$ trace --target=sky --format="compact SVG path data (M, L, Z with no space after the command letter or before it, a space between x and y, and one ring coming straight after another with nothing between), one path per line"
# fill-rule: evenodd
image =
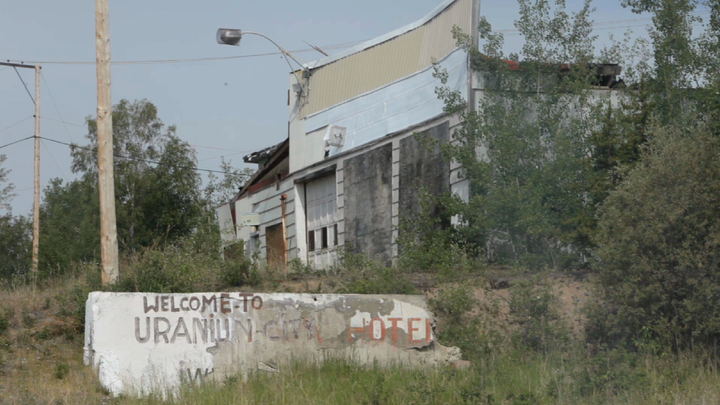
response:
M271 43L259 37L245 37L240 47L220 46L215 41L215 32L219 27L261 32L290 51L310 48L304 41L321 47L370 39L420 19L434 9L443 0L366 0L359 2L320 0L293 1L285 0L215 0L211 1L169 0L110 0L110 30L113 61L203 58L261 54L277 51ZM200 168L218 170L221 155L243 168L242 155L286 139L288 118L287 95L289 67L279 55L202 62L112 65L112 101L146 99L158 106L159 116L166 125L176 125L178 136L196 148ZM93 64L53 64L59 61L93 62L95 58L94 1L28 0L24 1L0 0L0 60L44 61L41 103L41 136L67 142L86 144L85 118L96 113L97 106L96 70ZM33 103L14 69L0 66L0 146L33 135ZM13 214L31 214L33 197L33 141L28 140L0 150L8 158L3 166L11 171L8 179L15 184L17 195L11 204ZM51 178L73 179L69 147L45 140L41 148L41 182L43 189ZM513 22L519 17L516 0L482 0L481 12L497 30L514 29ZM619 0L595 0L593 20L603 22L643 18L622 7ZM621 38L626 28L598 29L598 46L608 43L609 33ZM520 50L521 37L506 34L506 54ZM625 21L610 26L624 27L631 26L636 35L644 35L643 22ZM32 69L17 69L33 95L34 74ZM295 55L309 62L322 56L318 52L300 52ZM582 7L582 0L566 0L569 11Z

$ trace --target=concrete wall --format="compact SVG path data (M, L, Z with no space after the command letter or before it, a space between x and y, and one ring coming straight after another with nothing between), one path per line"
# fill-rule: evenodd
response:
M392 144L386 144L344 160L344 191L345 207L344 211L345 229L345 246L355 252L367 254L371 257L378 257L386 261L392 257L391 245L392 239Z
M279 191L273 186L237 202L236 212L244 212L251 206L253 212L261 212L261 256L265 258L265 238L264 227L274 225L280 222L279 198L282 193L288 193L287 235L290 260L298 258L307 263L307 232L305 216L303 178L322 172L329 174L328 169L335 170L337 198L338 238L339 246L344 246L347 240L363 240L361 250L387 257L397 257L398 250L396 242L400 220L401 160L407 164L410 160L420 163L424 160L422 149L415 141L404 141L407 137L411 137L417 132L428 132L447 140L460 122L456 117L441 117L362 146L325 159L320 162L293 173L283 182ZM469 192L468 182L459 178L460 166L451 161L449 165L443 163L442 170L449 174L450 190L467 198ZM358 221L363 218L371 218L372 215L379 215L372 224L363 225ZM243 240L249 240L249 230L238 232ZM426 170L431 170L432 163L425 162ZM371 182L376 182L379 188L370 187ZM378 236L377 242L367 234ZM372 199L368 200L369 193L375 193ZM442 189L447 190L447 178ZM348 225L351 220L357 225ZM371 190L364 193L358 190ZM389 209L387 195L389 191ZM405 152L401 146L404 142Z
M235 225L233 221L231 208L229 203L216 208L216 214L220 230L222 248L236 243L237 239L235 229Z
M419 366L439 365L459 359L459 349L442 347L435 342L434 319L421 296L382 296L219 293L184 294L90 293L86 306L84 362L97 370L101 384L114 395L143 396L152 393L173 393L181 384L209 380L221 382L227 377L250 372L281 372L292 358L320 362L327 357L344 357L364 363L386 365L396 363Z
M448 159L443 159L441 150L438 144L431 150L418 140L424 138L443 143L449 142L449 124L447 121L412 136L400 140L400 177L399 200L400 220L406 219L411 220L421 213L421 198L420 193L421 189L433 196L438 196L450 190L450 163ZM437 207L433 210L433 215L439 215Z

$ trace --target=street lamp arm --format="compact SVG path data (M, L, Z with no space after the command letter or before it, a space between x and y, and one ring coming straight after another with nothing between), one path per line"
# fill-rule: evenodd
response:
M297 83L300 88L301 97L308 97L307 89L300 77L298 76L297 69L292 66L291 59L300 66L300 70L302 70L306 79L310 77L310 73L308 69L293 56L292 54L266 35L257 32L245 31L238 29L229 29L221 28L217 30L216 38L218 43L233 46L238 46L241 40L243 35L254 35L262 37L269 41L279 49L290 68L296 79Z
M283 54L287 60L288 56L295 62L300 66L303 71L307 70L292 54L274 41L270 38L263 34L257 32L247 31L242 31L242 35L256 35L262 37L266 39L275 45ZM295 70L292 66L288 59L288 63L293 71Z
M302 91L303 96L307 97L308 95L306 89L297 73L296 69L293 67L288 58L288 56L299 65L303 72L307 72L307 68L306 68L289 52L270 38L260 33L256 32L246 31L242 31L242 35L254 35L262 37L266 39L272 43L280 50L289 66L291 68L291 72L295 75L296 80L300 87Z

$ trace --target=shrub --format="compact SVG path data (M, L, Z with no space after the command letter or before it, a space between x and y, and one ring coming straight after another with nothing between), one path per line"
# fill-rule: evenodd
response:
M217 286L217 277L222 261L219 254L199 253L190 251L177 246L171 246L161 250L148 250L128 259L128 262L124 265L118 281L113 287L113 291L132 292L180 293L204 290L210 291Z
M599 305L589 308L588 338L590 342L608 343L614 346L655 351L680 350L702 344L712 347L720 335L720 139L702 130L689 134L671 128L654 131L655 138L651 140L641 162L628 172L622 185L610 194L603 206L597 241L598 290L595 299Z
M259 281L259 274L252 260L246 257L240 257L226 261L221 267L220 279L224 285L235 287L246 285L256 285Z
M0 336L7 332L9 329L10 325L10 321L6 315L2 313L0 313Z
M340 293L367 294L412 294L416 293L416 289L410 281L394 267L387 266L371 259L363 254L357 254L344 250L339 253L338 264L336 270L344 275L347 280L344 287L339 290Z
M538 275L528 280L520 280L511 287L510 310L511 322L518 327L513 337L516 343L523 345L535 350L546 351L559 347L559 344L567 341L569 336L568 329L560 315L559 299L552 290L552 286L546 280L542 280Z

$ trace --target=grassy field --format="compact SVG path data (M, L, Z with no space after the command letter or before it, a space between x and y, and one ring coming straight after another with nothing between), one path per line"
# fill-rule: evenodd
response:
M34 288L27 286L0 289L0 404L314 404L523 404L720 404L720 376L707 355L696 354L657 356L632 354L615 351L590 354L576 337L550 350L539 351L507 346L474 357L472 367L462 370L446 367L422 370L364 367L342 361L333 361L323 365L295 364L284 368L278 374L258 373L246 379L238 377L219 384L213 383L187 387L173 400L164 400L160 397L142 399L109 397L99 383L93 371L82 364L83 335L78 316L84 292L75 278ZM316 289L320 279L275 284L281 290L309 288ZM567 279L556 283L567 289Z

